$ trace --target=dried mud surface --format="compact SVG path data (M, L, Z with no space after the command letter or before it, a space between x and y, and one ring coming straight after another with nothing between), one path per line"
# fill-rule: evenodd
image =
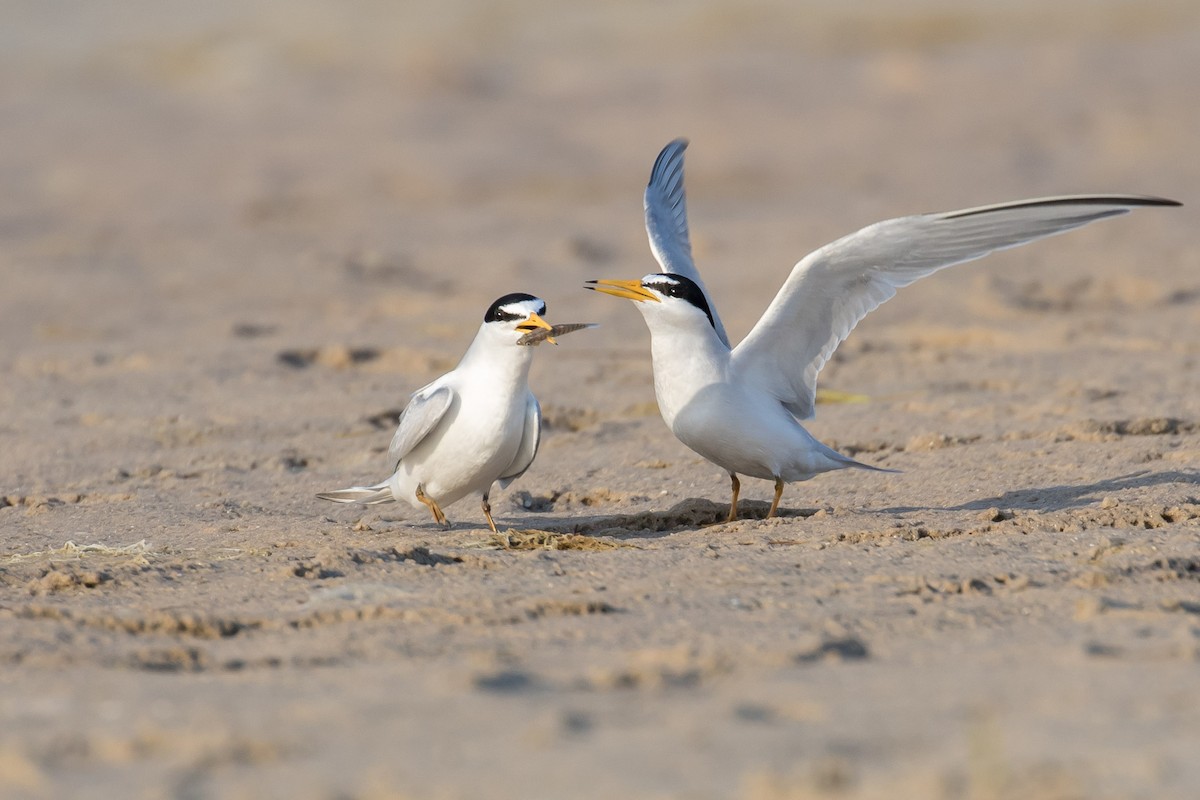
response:
M0 794L6 797L351 798L1190 798L1200 782L1200 247L1197 243L1200 15L1193 3L837 4L548 4L519 0L494 4L279 3L13 5L0 29L0 409ZM865 321L826 367L814 434L850 455L900 472L836 474L788 487L780 517L764 520L771 486L744 480L744 519L726 524L728 478L674 441L655 410L646 330L630 305L581 291L584 279L637 277L654 269L641 226L640 191L657 148L676 135L690 136L688 188L696 253L734 339L746 334L799 256L859 226L889 216L1071 191L1126 191L1177 197L1186 207L1142 212L942 273L908 289ZM532 469L492 503L503 533L491 536L474 501L451 506L449 533L408 509L333 507L314 493L375 479L406 395L455 363L489 302L510 290L543 295L552 321L602 323L538 351L531 379L546 411L543 447Z

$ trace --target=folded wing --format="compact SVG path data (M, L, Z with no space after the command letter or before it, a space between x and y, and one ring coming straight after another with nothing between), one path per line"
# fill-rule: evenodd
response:
M1116 195L1079 195L1028 200L949 212L902 217L873 224L823 247L800 260L752 332L732 352L732 366L738 375L772 393L801 420L813 416L817 375L832 353L862 318L907 285L940 269L1130 211L1139 206L1177 206L1175 201L1152 197Z
M524 425L522 438L516 455L513 461L499 477L501 488L505 488L524 473L530 466L536 456L540 442L541 413L539 403L531 392L527 394Z
M716 305L704 284L693 260L689 236L684 185L684 152L689 144L686 139L676 139L667 145L660 153L654 165L644 198L646 227L652 252L665 272L682 275L696 283L704 294L712 314L715 328L722 341L729 345L728 337L716 311Z
M388 463L393 470L403 458L426 437L441 420L450 406L453 399L453 391L447 386L436 387L431 384L415 392L400 417L399 426L391 442L388 453Z

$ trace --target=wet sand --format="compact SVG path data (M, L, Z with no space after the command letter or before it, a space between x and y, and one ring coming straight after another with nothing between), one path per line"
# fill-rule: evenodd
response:
M0 29L0 409L0 720L0 793L6 797L353 798L1190 798L1200 783L1200 380L1200 248L1197 244L1200 12L1192 2L889 4L849 12L832 3L554 5L521 0L499 4L276 3L98 4L66 11L18 2ZM728 477L671 438L655 409L646 330L630 304L582 291L586 278L634 278L655 270L641 223L641 192L657 149L678 135L689 136L688 189L694 251L733 340L748 332L796 260L815 247L880 218L1066 192L1135 192L1178 198L1184 209L1150 209L943 272L906 290L863 322L823 371L821 385L857 400L822 404L809 429L824 442L898 474L843 472L788 487L779 519L763 520L772 486L744 480L747 518L727 525ZM602 323L538 350L531 378L547 420L538 461L492 504L505 536L492 537L474 500L450 506L451 532L398 506L363 509L321 503L314 493L381 479L394 419L410 393L455 364L492 299L515 290L545 297L551 321Z

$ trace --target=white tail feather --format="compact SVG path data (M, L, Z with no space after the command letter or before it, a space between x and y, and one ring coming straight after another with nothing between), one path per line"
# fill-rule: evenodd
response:
M340 503L357 503L369 505L393 502L395 501L387 482L367 487L353 487L341 490L316 494L318 498Z
M888 473L900 473L900 470L884 468L860 462L843 454L838 452L819 442L815 442L823 453L832 460L846 467Z

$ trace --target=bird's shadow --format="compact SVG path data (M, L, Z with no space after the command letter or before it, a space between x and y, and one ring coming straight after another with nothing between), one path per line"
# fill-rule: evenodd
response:
M995 496L978 499L955 506L938 508L913 506L882 508L879 512L894 513L940 510L959 511L984 510L995 508L1030 510L1049 512L1078 508L1095 501L1099 496L1131 489L1173 483L1193 485L1200 484L1200 472L1175 470L1157 473L1145 470L1087 484L1071 485L1064 484L1013 490ZM1192 503L1200 502L1197 498L1189 496L1185 502Z
M1200 470L1176 470L1156 473L1144 470L1087 484L1071 485L1064 484L1013 490L953 506L896 506L863 510L883 514L940 511L979 511L995 508L1048 512L1061 511L1085 506L1105 495L1138 488L1166 484L1200 485ZM616 539L656 539L687 531L699 530L726 522L730 506L703 498L688 498L663 511L646 511L630 514L587 516L549 516L538 519L525 518L518 524L533 523L528 527L554 534L578 534ZM770 505L767 501L743 500L739 503L738 520L765 520ZM789 508L779 507L776 517L802 519L817 514L818 508ZM486 531L486 524L458 523L453 527L462 529L479 528ZM1189 495L1180 501L1200 505L1200 498ZM416 527L444 530L433 522Z
M720 504L704 498L688 498L663 511L647 511L631 514L567 518L544 526L546 530L558 533L570 533L594 536L601 535L617 539L637 538L642 539L660 538L685 531L700 529L727 522L730 504ZM738 506L738 520L761 520L766 518L770 505L767 501L741 500ZM788 509L780 507L775 514L779 517L806 517L816 513L817 509Z
M727 522L730 506L703 498L687 498L665 511L646 511L630 514L583 516L562 515L552 513L524 518L496 517L500 528L522 529L557 534L600 535L614 539L633 538L648 539L659 538L689 530L698 530ZM423 531L445 533L451 530L489 532L487 524L471 521L454 521L449 529L429 520L417 522L404 518L383 518L383 522L399 522ZM770 502L744 499L738 503L738 521L766 519L770 506ZM776 510L776 518L806 518L818 512L818 508L785 508L781 506Z
M913 506L881 508L864 510L890 514L920 511L978 511L997 508L1050 512L1083 507L1106 495L1132 489L1165 484L1200 485L1200 470L1175 470L1157 473L1144 470L1087 484L1071 485L1065 484L1014 490L949 507ZM702 498L687 498L663 512L648 511L633 514L567 518L542 526L551 532L607 536L615 539L658 538L689 530L697 530L726 522L730 506ZM770 505L765 501L744 500L739 503L738 520L761 520L766 518ZM806 518L816 513L816 508L781 508L777 510L777 517ZM1181 502L1200 503L1197 497L1190 495Z

